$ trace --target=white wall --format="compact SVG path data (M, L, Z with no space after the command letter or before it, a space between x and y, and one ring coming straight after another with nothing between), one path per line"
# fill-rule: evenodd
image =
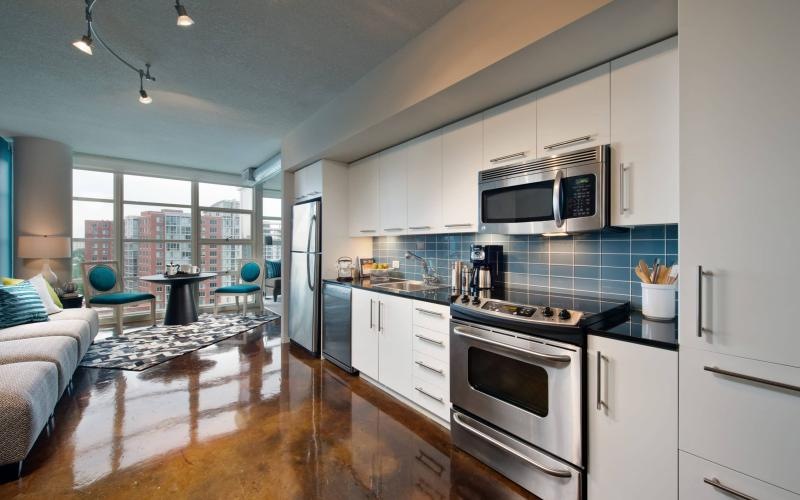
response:
M62 143L46 139L31 137L14 137L14 203L15 237L26 235L72 236L72 151L70 147ZM20 259L16 257L14 267L15 276L26 278L37 274L43 265L41 260ZM51 268L57 273L60 284L71 278L71 259L51 260Z

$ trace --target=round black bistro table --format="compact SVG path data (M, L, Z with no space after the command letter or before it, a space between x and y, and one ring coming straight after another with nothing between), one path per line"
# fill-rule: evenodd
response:
M158 283L170 286L170 290L163 324L167 326L172 325L184 325L192 323L198 320L197 308L192 291L192 284L217 276L217 273L200 273L199 275L191 276L182 275L166 276L159 274L139 277L141 280L154 283Z

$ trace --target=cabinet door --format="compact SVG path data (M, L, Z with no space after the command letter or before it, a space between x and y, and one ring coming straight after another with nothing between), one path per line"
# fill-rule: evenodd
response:
M786 271L797 260L800 171L797 159L800 101L796 95L800 82L796 47L800 46L800 31L792 21L800 16L800 2L785 2L781 13L741 0L731 3L684 2L687 20L697 16L698 24L686 23L690 36L681 35L680 72L680 287L679 318L681 350L689 347L800 367L800 336L789 318L797 308L797 286ZM703 278L702 317L702 336L698 338L698 265L714 274ZM751 36L743 37L735 22L747 18L747 29L766 44L754 53ZM725 5L724 13L712 5Z
M604 64L545 88L537 91L537 131L538 157L561 153L609 143L609 64Z
M380 222L380 233L387 235L405 234L407 225L407 147L405 143L383 152L379 166L379 188Z
M377 329L378 320L377 315L379 295L359 289L352 289L352 327L352 366L374 380L379 380L379 341Z
M589 452L587 484L588 498L601 499L676 499L678 482L677 459L678 433L677 352L589 335L587 368L588 372L587 401Z
M321 196L322 192L322 165L320 161L295 172L294 187L295 201L303 201Z
M436 233L441 224L442 208L442 136L441 131L437 130L416 139L408 143L407 152L408 177L407 194L408 234Z
M612 149L611 200L611 221L614 226L678 223L678 49L676 37L651 46L611 62L611 119L610 124Z
M379 371L379 381L392 390L408 399L412 399L412 301L405 298L391 296L384 294L377 295L380 310L378 327L380 342Z
M374 155L370 157L353 164L348 169L348 186L349 234L354 237L375 236L379 234L379 228L378 182L380 155Z
M478 172L482 169L483 147L483 115L476 115L443 128L442 136L442 232L477 232L478 194Z
M537 158L537 110L536 93L531 93L488 110L483 113L484 153L483 168L487 168L520 163Z

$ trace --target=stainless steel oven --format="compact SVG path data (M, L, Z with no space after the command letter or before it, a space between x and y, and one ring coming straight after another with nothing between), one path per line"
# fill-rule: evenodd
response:
M479 173L479 231L488 233L519 234L569 233L600 229L608 225L610 219L609 190L610 164L610 146L604 145L586 149L543 158L527 163L485 170Z

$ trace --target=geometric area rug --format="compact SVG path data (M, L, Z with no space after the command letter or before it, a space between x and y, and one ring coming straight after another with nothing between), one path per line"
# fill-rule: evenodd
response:
M82 367L105 368L141 371L176 357L218 342L279 318L277 314L265 310L263 314L243 316L234 314L221 316L201 314L197 322L187 325L163 326L153 326L100 340L92 344L80 363Z

